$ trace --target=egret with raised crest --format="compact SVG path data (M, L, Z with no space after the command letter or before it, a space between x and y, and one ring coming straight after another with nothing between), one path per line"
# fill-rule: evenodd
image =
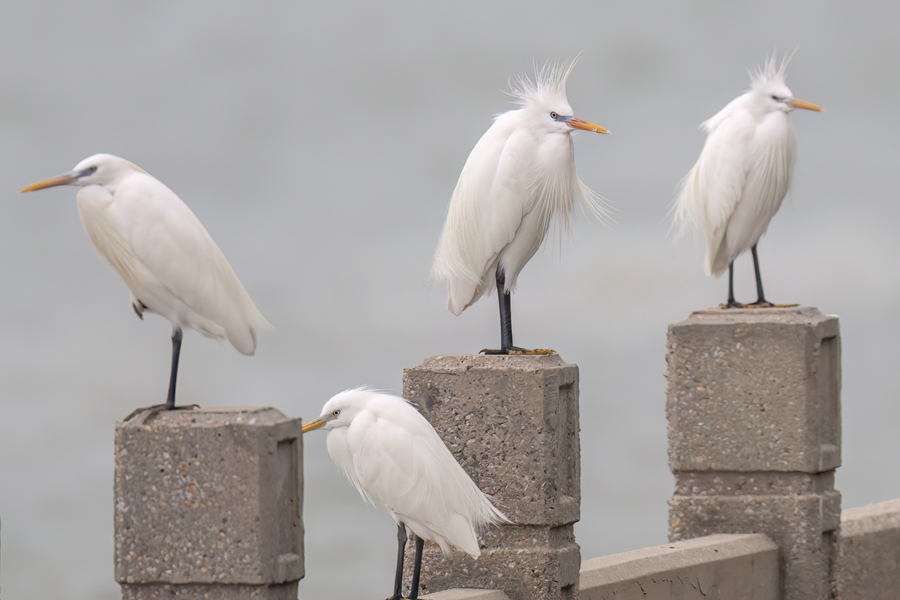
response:
M679 236L687 229L699 230L706 240L705 270L707 275L718 277L729 270L728 300L722 307L774 307L764 296L756 245L780 206L790 186L796 151L795 131L788 116L793 109L823 111L821 107L795 98L785 82L786 59L777 67L774 54L753 76L751 88L701 125L707 139L697 162L684 179L674 206L675 217L682 227ZM758 297L757 302L747 305L735 301L733 260L749 249L753 257Z
M604 128L576 117L567 99L566 84L576 61L535 66L534 81L523 75L513 84L511 93L520 107L498 116L470 153L451 198L432 269L433 279L447 282L449 310L457 316L496 286L499 301L501 344L499 349L482 351L491 354L547 353L553 351L525 350L513 345L510 297L522 269L538 250L555 219L563 230L568 226L576 201L581 201L594 215L604 216L599 197L580 180L575 169L572 131L580 130L609 134Z

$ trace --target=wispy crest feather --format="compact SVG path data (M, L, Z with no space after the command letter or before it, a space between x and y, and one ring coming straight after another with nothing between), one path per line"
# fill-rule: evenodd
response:
M774 51L761 67L758 67L750 71L751 81L751 90L757 90L771 83L776 82L784 84L786 80L786 69L797 50L796 47L793 52L783 57L779 66L776 66L777 62L776 59L777 53Z
M532 102L541 102L561 94L565 97L567 81L579 58L580 54L572 60L548 60L540 68L537 63L533 61L534 79L529 78L526 73L521 74L510 80L510 90L509 94L515 98L515 102L521 106L525 106Z

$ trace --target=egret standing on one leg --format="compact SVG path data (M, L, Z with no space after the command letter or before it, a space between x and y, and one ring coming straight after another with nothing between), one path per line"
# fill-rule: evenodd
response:
M580 198L596 215L603 215L596 196L576 175L571 133L577 129L609 134L606 129L575 117L566 97L566 83L575 61L568 63L548 63L542 68L535 67L535 81L522 76L511 91L521 107L497 116L493 124L474 147L464 166L452 196L433 266L432 277L448 284L448 310L458 315L496 285L498 291L501 327L501 348L486 353L501 354L526 352L513 346L510 297L520 271L539 248L555 217L563 227L568 226L575 200Z
M476 533L488 525L509 521L488 499L459 465L431 425L415 408L402 398L357 387L336 395L324 405L320 417L302 426L303 433L321 428L327 431L326 445L331 458L367 501L386 506L398 527L398 551L394 593L389 600L400 600L404 553L409 529L416 537L416 553L410 598L417 599L423 544L424 539L437 542L445 553L453 546L476 558L481 555Z
M821 107L794 98L785 83L786 59L777 69L774 56L754 75L751 89L731 102L718 113L700 126L709 135L698 160L685 178L674 208L676 219L681 222L682 228L700 229L706 237L707 250L705 268L707 275L721 276L727 267L729 274L729 292L726 307L744 307L735 301L733 287L733 261L748 249L752 250L758 295L758 301L748 306L773 307L764 297L756 248L759 239L778 210L789 188L795 160L796 134L787 114L796 108L823 111Z
M208 337L227 338L237 350L246 355L254 354L259 332L272 328L256 307L220 250L200 222L180 198L162 183L132 163L109 154L98 154L81 161L71 172L25 187L22 193L60 185L78 185L77 206L83 224L93 244L108 264L118 272L130 290L132 306L139 318L145 310L158 313L173 323L173 351L169 389L165 409L175 409L175 390L183 327L194 329Z

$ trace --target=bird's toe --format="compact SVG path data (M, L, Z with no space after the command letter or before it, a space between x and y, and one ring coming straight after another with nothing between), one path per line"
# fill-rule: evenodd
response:
M718 308L723 309L748 308L748 305L734 301L729 301L729 302L720 304Z
M509 351L509 355L549 355L556 354L556 351L552 349L543 349L539 348L531 349L526 349L516 348Z

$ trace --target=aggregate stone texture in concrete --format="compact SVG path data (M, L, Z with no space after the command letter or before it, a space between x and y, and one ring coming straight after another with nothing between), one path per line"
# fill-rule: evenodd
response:
M276 409L270 408L227 407L145 413L116 426L115 505L115 574L126 598L184 597L269 598L296 597L296 582L304 576L302 511L302 443L300 419L289 419Z
M900 597L900 498L888 501L849 509L842 512L839 551L836 567L838 597L842 600L895 600Z
M586 560L581 569L580 600L642 600L648 598L664 600L780 600L778 546L762 534L724 534L704 537Z
M713 309L695 312L687 320L669 326L667 359L668 365L667 416L669 420L669 462L672 471L775 471L817 473L840 467L840 348L838 319L808 307L783 309Z
M509 597L503 592L499 590L486 590L466 588L458 589L459 588L433 593L426 596L419 596L420 600L509 600Z
M203 584L152 584L122 585L122 600L297 600L298 596L299 582L295 581L278 585Z
M732 496L673 496L669 504L670 541L685 540L720 533L763 533L773 540L780 549L784 600L826 600L832 598L832 565L836 557L836 546L840 509L840 493L834 490L818 494L798 495L759 495L743 494Z
M425 543L421 589L423 593L455 588L477 588L503 590L511 600L576 598L581 551L574 539L572 524L580 518L580 457L577 365L568 365L557 355L531 356L431 356L418 367L404 369L404 395L430 421L463 468L514 524L494 528L481 535L482 556L475 560L460 552L444 556L435 544ZM410 583L413 552L408 544L404 586Z
M713 310L694 312L687 320L669 327L667 416L669 423L669 464L675 478L675 492L670 502L669 537L673 542L719 533L764 533L779 546L784 600L824 600L832 598L834 587L832 573L840 527L840 493L834 490L834 469L840 465L840 337L837 317L823 315L814 308Z

